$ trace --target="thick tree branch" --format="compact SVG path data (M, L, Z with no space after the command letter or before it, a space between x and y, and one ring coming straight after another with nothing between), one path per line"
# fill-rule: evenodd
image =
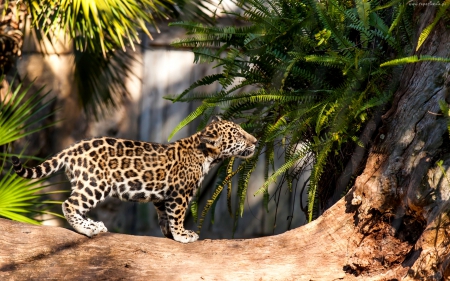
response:
M189 244L182 244L168 239L108 233L101 234L91 239L64 228L45 226L36 226L0 219L0 280L25 280L47 278L58 280L144 279L149 280L325 280L354 279L351 275L346 275L344 267L349 231L353 231L353 214L345 212L345 202L342 200L321 217L312 223L280 235L246 240L204 240Z

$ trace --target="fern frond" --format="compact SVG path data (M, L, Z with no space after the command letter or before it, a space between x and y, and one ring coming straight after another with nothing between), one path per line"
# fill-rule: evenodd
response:
M306 144L298 151L293 154L291 158L287 159L285 163L279 168L264 182L262 187L257 190L254 194L255 196L259 194L267 192L268 188L270 184L275 182L278 177L285 173L295 165L297 161L298 161L307 156L311 151L311 146L308 144Z
M377 107L384 104L388 102L391 97L393 93L388 91L384 92L386 93L376 95L375 97L371 98L366 102L359 107L359 110L357 110L354 116L355 118L362 112L368 109L372 108Z
M316 148L315 146L316 154L316 160L314 164L311 172L310 185L308 191L308 221L312 221L314 217L314 209L316 205L317 194L318 184L320 178L328 155L332 147L332 143L329 139L327 140L316 141Z
M318 97L316 93L312 91L301 91L294 93L290 92L276 91L267 91L263 89L257 91L238 95L221 97L220 99L215 99L215 102L225 103L225 102L248 103L262 103L279 102L284 103L295 102L301 104L308 103L318 99Z
M195 198L191 201L190 206L190 210L193 217L195 223L197 223L198 219L198 198Z
M396 5L402 1L403 0L395 0L391 1L385 4L380 6L376 5L377 6L370 11L374 12L385 9L389 8Z
M231 195L231 185L232 179L237 173L241 171L242 168L238 167L235 171L232 171L233 164L234 162L234 158L231 158L228 163L229 164L223 163L220 167L218 172L219 176L217 181L222 183L217 186L217 187L211 198L207 202L202 212L201 217L199 221L198 228L198 232L200 232L205 218L207 213L211 210L211 222L214 223L214 209L224 187L228 185L227 199L227 204L231 204L231 199L232 198L228 199ZM231 216L231 205L229 205L229 211Z
M341 65L345 65L350 64L353 62L347 58L339 56L328 56L308 55L310 56L305 56L305 61L308 62L312 62L321 64L330 67L338 67Z
M213 104L204 103L198 107L195 111L191 113L177 125L174 129L170 134L168 138L168 141L181 129L198 117L204 113L208 108L215 107L215 105Z
M441 18L445 13L446 11L450 6L450 0L445 0L439 8L438 12L436 14L432 23L423 29L423 30L419 36L418 42L417 44L416 51L418 51L435 26Z
M449 105L444 100L440 100L439 102L439 106L442 113L446 118L447 122L447 128L450 138L450 112Z
M401 5L398 10L389 28L389 34L391 34L394 29L398 26L401 21L406 10L406 5Z
M398 59L391 60L380 64L380 67L390 66L394 66L409 63L414 63L426 61L441 62L445 63L450 62L450 58L445 58L432 56L424 55L420 56L414 55L415 56L411 56Z
M365 0L357 0L355 1L356 5L356 10L358 14L360 20L362 24L366 30L369 28L369 15L371 11L371 4L369 1Z
M238 207L236 211L236 216L238 216L242 217L244 209L245 198L247 194L248 183L250 178L250 176L256 167L257 161L258 163L258 158L256 157L252 157L241 164L242 166L240 176L238 182L238 190L237 194L238 198L237 205L238 203Z
M206 76L199 80L198 80L192 84L185 90L182 93L175 97L164 97L164 98L173 102L181 101L184 96L194 89L201 86L209 85L220 80L220 79L224 78L224 74L215 74L207 76Z
M200 233L206 215L216 201L220 196L223 189L223 187L222 185L218 185L216 189L211 198L212 199L207 200L207 202L201 214L201 218L199 220L198 227L198 231L196 232Z
M346 56L349 54L347 49L353 46L353 43L348 40L343 33L336 29L336 25L330 17L325 13L325 9L323 4L319 2L310 0L309 2L315 10L318 16L322 23L326 28L332 32L332 36L335 41L338 45L338 47L342 50L344 55ZM332 0L329 0L331 4L337 8L343 13L346 11L342 9L338 3Z
M232 158L231 158L227 166L227 168L226 172L227 176L226 181L225 180L222 184L224 185L227 184L227 208L230 215L231 216L232 216L231 201L232 186L232 182L231 180L234 175L240 171L240 169L238 169L234 172L232 171L235 159L234 157Z

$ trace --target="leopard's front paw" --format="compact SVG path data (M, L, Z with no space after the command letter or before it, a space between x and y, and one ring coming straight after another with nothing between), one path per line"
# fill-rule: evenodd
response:
M96 229L95 228L95 232L94 236L95 235L101 232L106 232L108 231L103 222L99 221L100 222L94 222L95 227Z
M185 230L180 234L174 234L173 236L174 240L183 243L189 243L194 242L198 240L199 236L198 234L191 230Z
M107 232L107 228L105 227L103 222L98 222L90 220L92 219L87 219L80 225L74 225L74 227L78 232L83 234L89 237L93 237L101 232Z

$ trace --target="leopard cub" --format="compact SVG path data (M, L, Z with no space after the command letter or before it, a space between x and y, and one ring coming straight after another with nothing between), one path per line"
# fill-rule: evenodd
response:
M158 214L159 224L163 234L167 237L183 243L195 242L199 236L193 231L184 229L184 217L189 203L206 174L214 164L225 158L231 157L248 158L254 154L257 139L243 130L238 124L217 118L201 131L191 136L169 144L162 144L104 137L80 141L33 168L24 168L17 157L12 157L15 173L25 178L41 178L56 172L64 167L72 188L71 195L62 205L64 215L71 226L78 232L90 237L107 230L103 223L94 221L85 216L88 211L109 196L113 196L125 201L142 202L153 202Z

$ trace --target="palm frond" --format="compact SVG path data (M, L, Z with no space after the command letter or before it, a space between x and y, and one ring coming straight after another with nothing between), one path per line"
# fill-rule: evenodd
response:
M39 124L54 113L50 113L42 116L40 113L53 102L53 99L47 99L48 93L41 95L43 88L31 95L27 94L32 84L32 83L26 87L20 82L15 89L11 88L14 83L10 83L10 86L2 100L0 100L0 146L10 143L54 124L50 124L36 128L34 128L36 124ZM0 84L4 78L5 79L3 75L0 79Z
M41 179L37 181L22 178L13 173L12 166L6 168L7 159L13 155L11 152L11 143L19 139L50 126L54 124L40 126L40 123L54 113L42 114L42 111L52 103L52 99L48 100L47 94L42 94L42 88L32 94L28 93L32 85L32 83L26 87L21 83L17 83L15 88L13 80L0 102L0 170L0 216L14 220L34 224L41 223L34 217L43 213L49 213L48 208L49 204L61 204L61 202L57 202L50 200L45 200L46 195L41 191L46 187ZM1 77L0 83L6 78Z
M34 224L40 224L37 220L30 218L30 214L36 214L35 208L40 197L38 193L42 188L42 181L38 181L32 182L29 180L18 177L16 174L11 174L13 169L10 169L8 174L3 177L0 181L0 216L14 220Z
M125 51L128 44L134 50L134 44L139 43L140 39L137 31L141 30L150 37L152 36L147 28L146 23L152 24L157 28L154 21L159 17L167 17L167 15L162 11L168 7L163 2L158 0L111 0L101 1L97 0L91 1L77 0L49 1L44 5L38 1L32 0L27 1L29 12L33 21L33 26L43 31L46 36L55 36L61 31L69 35L71 39L75 41L75 46L78 51L84 51L89 50L95 52L102 52L105 57L109 52L114 50L117 46L121 48Z
M125 84L125 79L133 74L129 65L135 60L131 53L117 50L110 52L105 56L99 53L88 51L83 52L75 51L74 59L75 69L75 80L77 87L80 106L88 113L92 115L97 119L104 114L120 105L123 99L128 96L128 91Z

